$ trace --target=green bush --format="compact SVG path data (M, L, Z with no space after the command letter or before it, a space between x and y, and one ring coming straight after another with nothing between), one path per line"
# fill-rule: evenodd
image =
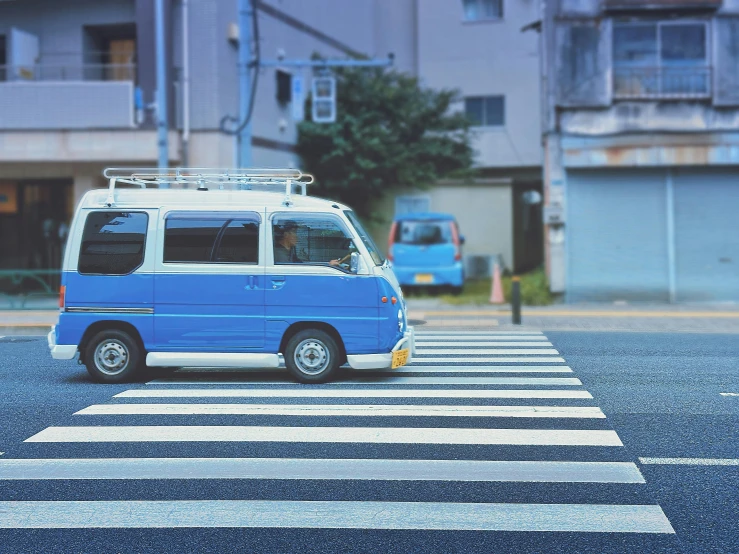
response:
M527 306L538 306L552 304L554 298L549 289L549 285L543 267L520 276L521 304ZM457 295L443 294L439 297L443 302L453 305L489 305L492 285L492 280L466 281L461 293ZM512 297L512 275L505 274L501 279L505 302L510 304ZM429 297L425 294L411 293L410 297Z

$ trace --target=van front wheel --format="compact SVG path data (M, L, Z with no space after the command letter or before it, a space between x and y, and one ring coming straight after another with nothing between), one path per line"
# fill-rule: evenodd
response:
M136 341L128 334L119 330L112 329L96 334L89 342L86 349L85 364L90 375L98 383L114 384L128 382L134 379L140 371L141 351Z
M309 329L298 332L288 342L285 354L285 362L288 369L299 382L306 383L323 383L330 379L336 372L339 366L339 350L334 339L325 332L314 329Z

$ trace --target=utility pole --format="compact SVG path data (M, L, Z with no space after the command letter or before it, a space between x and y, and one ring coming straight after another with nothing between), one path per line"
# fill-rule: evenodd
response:
M169 163L168 148L168 124L167 101L167 89L165 55L165 33L163 0L155 0L156 50L156 110L158 137L158 165L159 169L168 167ZM162 187L168 187L168 184L163 184Z
M252 60L251 46L252 38L251 28L254 18L258 17L254 0L238 0L239 50L238 54L239 86L240 93L239 104L239 119L227 115L221 119L221 131L228 134L237 135L237 167L242 168L250 167L252 163L252 126L250 108L254 101L252 87L253 86L250 71L253 67L256 73L262 67L317 67L321 68L336 67L377 67L392 66L395 56L391 54L384 60ZM225 125L226 121L236 122L236 129L226 129ZM253 40L260 40L257 35ZM259 44L255 49L259 52Z
M252 163L252 130L251 117L249 113L249 108L251 101L251 77L250 73L251 51L251 33L252 17L258 16L252 13L252 0L239 0L239 51L238 55L240 94L240 118L241 124L238 135L238 168L245 168L250 167Z

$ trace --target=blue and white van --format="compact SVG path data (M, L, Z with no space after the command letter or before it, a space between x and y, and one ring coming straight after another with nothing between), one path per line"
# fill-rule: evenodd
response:
M298 382L319 383L332 379L343 364L355 369L392 369L411 362L414 345L413 328L408 325L406 304L396 276L350 208L332 201L306 196L306 187L313 177L295 170L105 169L110 188L89 191L82 198L74 216L63 261L59 320L47 337L53 359L72 359L77 355L95 381L106 383L124 382L143 377L147 367L277 368L283 362Z

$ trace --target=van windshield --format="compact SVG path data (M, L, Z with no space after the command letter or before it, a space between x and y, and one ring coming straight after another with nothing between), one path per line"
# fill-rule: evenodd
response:
M394 239L396 243L416 245L424 245L445 244L453 242L452 231L451 226L449 221L419 220L403 220L398 222Z
M356 216L353 211L345 210L344 212L347 217L354 227L368 251L374 263L378 266L384 264L385 260L371 237L366 231L359 220Z

